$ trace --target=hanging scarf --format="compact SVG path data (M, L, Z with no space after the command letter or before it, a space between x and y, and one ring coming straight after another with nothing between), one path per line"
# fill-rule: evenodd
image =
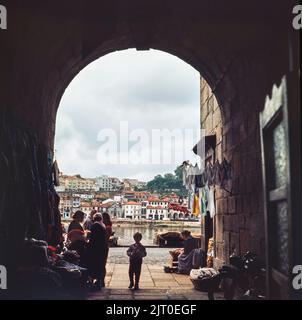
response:
M200 208L199 195L195 193L194 196L193 208L193 212L191 212L195 215L194 216L198 217L200 214Z
M206 216L207 212L207 207L206 203L207 203L206 193L205 186L204 188L200 188L199 191L200 208L200 213L204 216Z

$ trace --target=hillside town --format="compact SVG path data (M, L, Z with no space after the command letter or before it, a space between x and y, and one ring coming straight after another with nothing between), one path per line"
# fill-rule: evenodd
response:
M74 212L78 210L82 211L87 215L93 210L100 212L108 212L113 219L132 220L169 220L173 221L178 220L188 220L197 221L201 217L193 214L188 207L188 198L176 194L171 192L168 196L141 190L146 189L147 183L134 179L125 179L121 180L117 178L104 175L93 179L84 178L79 175L71 176L60 174L59 180L61 185L56 188L60 198L60 203L59 207L61 214L63 220L71 220Z

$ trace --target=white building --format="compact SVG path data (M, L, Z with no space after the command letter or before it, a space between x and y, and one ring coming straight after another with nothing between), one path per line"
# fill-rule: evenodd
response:
M95 211L100 212L101 205L102 204L96 201L91 201L93 202L81 202L81 205L79 209L85 213L86 217L90 214L92 210L97 210Z
M146 216L148 220L169 220L168 215L168 208L158 205L159 206L148 205L146 208Z
M148 198L148 204L152 206L156 206L154 207L160 206L164 208L168 209L169 205L169 201L168 200L160 199L155 197L152 197Z
M104 191L116 191L120 190L122 185L121 181L117 178L113 177L110 177L106 175L102 175L102 176L96 178L95 180L99 190Z
M122 186L122 182L117 178L113 177L109 177L110 184L111 188L111 191L117 191L121 190Z
M141 204L133 201L128 202L123 204L123 216L127 219L141 219L141 210L142 208Z
M83 200L92 200L94 199L94 195L92 194L73 194L74 199L75 198L79 198Z
M71 218L73 211L73 198L69 195L65 195L65 194L60 196L59 209L60 212L63 219L71 219Z
M82 201L80 196L73 195L72 200L73 198L73 200L72 204L73 208L80 208L81 204L81 200Z
M100 191L101 190L111 190L112 186L111 187L111 182L108 176L107 175L103 175L99 177L98 177L95 179L98 187Z
M90 214L93 209L93 207L91 203L87 202L82 202L80 208L81 211L85 213L86 217Z
M123 196L121 195L115 195L113 200L115 201L113 202L117 202L121 203L123 200Z
M123 213L121 204L116 202L106 202L108 203L103 203L100 208L100 211L101 213L106 212L113 218L123 218Z

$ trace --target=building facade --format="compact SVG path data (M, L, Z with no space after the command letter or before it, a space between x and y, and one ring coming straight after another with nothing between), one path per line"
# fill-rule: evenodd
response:
M169 204L169 200L167 199L160 199L156 197L149 197L148 200L148 204L152 206L160 206L166 209L168 208Z
M142 207L140 203L132 201L130 201L128 202L123 204L123 217L127 219L141 219L141 211Z
M146 215L148 220L168 220L168 209L164 207L159 205L157 206L152 205L148 205L146 208Z
M113 201L112 202L104 203L101 205L100 210L101 213L106 212L112 217L110 218L114 218L118 219L123 218L123 213L122 206L120 203Z
M59 190L70 191L97 191L97 185L94 179L88 179L84 178L79 175L71 176L63 175L61 174L59 178L60 184Z

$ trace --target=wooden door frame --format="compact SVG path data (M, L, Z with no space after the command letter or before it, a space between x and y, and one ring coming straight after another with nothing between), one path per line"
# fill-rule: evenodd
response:
M273 297L272 288L272 282L273 280L283 288L281 294L283 299L289 299L300 294L294 291L292 285L292 278L291 271L294 265L298 264L302 264L301 255L302 235L301 237L302 224L302 220L300 212L301 208L301 123L300 96L300 88L299 90L300 79L297 73L291 73L283 78L279 87L274 85L271 98L267 96L264 110L260 115L260 122L262 157L263 185L264 195L264 209L265 231L266 242L267 292L267 298ZM267 173L266 166L268 159L265 159L267 151L264 140L266 131L277 122L279 117L281 117L284 125L287 148L284 152L287 152L287 180L285 190L281 188L272 192L268 193L267 180ZM271 213L270 206L274 198L279 200L286 199L287 203L288 225L288 258L289 270L286 276L272 267L271 254L271 240L269 228L269 220L268 215Z
M301 151L301 109L300 86L300 77L298 72L290 72L287 76L287 86L288 112L287 110L288 124L289 152L290 182L291 186L290 193L291 210L292 210L291 216L292 222L292 265L289 267L293 268L296 265L302 265L302 190L301 183L302 172L301 168L302 164ZM290 298L297 299L302 299L302 288L298 291L293 289L291 284L290 294Z

